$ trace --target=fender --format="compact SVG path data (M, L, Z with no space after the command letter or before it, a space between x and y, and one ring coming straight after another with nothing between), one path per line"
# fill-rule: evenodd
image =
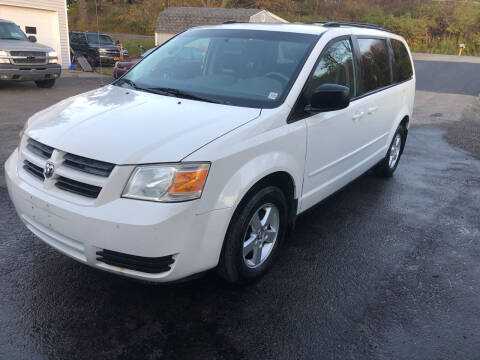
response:
M304 121L287 124L285 120L290 110L287 106L283 111L263 111L260 117L227 134L187 157L184 161L211 161L211 168L202 197L197 213L201 214L209 211L230 208L234 210L245 195L259 180L275 172L284 172L290 175L293 181L295 190L294 199L301 198L306 148L306 127Z

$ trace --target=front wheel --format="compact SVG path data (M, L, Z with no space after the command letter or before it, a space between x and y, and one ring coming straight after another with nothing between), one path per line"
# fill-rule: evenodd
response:
M389 149L384 159L378 164L373 168L374 173L379 176L384 177L391 177L395 171L397 167L400 160L402 154L402 150L404 146L405 138L405 130L403 126L399 126L394 136Z
M285 236L288 214L288 208L285 196L279 188L272 186L266 186L246 198L239 206L233 216L226 235L218 269L219 275L231 283L246 283L262 276L271 266L278 251L279 246L283 241Z

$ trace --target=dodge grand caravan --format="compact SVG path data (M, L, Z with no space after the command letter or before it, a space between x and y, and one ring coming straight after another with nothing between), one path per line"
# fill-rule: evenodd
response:
M22 130L20 144L6 162L6 176L9 193L19 215L27 227L44 242L76 260L97 268L130 277L157 282L173 281L214 268L226 279L233 282L246 282L262 275L270 268L297 216L370 169L380 176L391 177L397 167L405 145L414 101L415 79L410 52L403 38L372 25L334 22L310 24L226 24L192 29L178 35L143 59L124 76L108 86L67 99L32 116ZM202 56L184 57L191 50L202 51Z

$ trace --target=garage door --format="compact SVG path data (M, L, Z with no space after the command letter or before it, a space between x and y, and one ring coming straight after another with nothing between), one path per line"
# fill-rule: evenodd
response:
M22 7L0 5L0 18L14 22L28 35L35 35L39 43L52 47L60 54L59 28L58 19L58 13L55 11L42 10Z

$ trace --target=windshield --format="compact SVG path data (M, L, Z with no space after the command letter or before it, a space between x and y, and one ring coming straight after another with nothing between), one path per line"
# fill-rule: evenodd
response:
M282 103L315 43L318 39L318 35L265 31L213 29L196 29L182 33L159 48L147 57L115 84L121 86L133 86L140 90L144 89L168 91L172 96L190 95L233 105L260 108L274 108Z
M26 36L23 32L17 25L12 23L0 22L0 39L5 40L14 40L27 41L27 37Z
M106 35L91 34L87 34L87 39L88 43L98 44L103 45L114 45L114 41L112 40L110 36Z
M149 55L151 53L157 48L155 47L152 48L146 51L142 54L139 56L144 57L145 57Z

